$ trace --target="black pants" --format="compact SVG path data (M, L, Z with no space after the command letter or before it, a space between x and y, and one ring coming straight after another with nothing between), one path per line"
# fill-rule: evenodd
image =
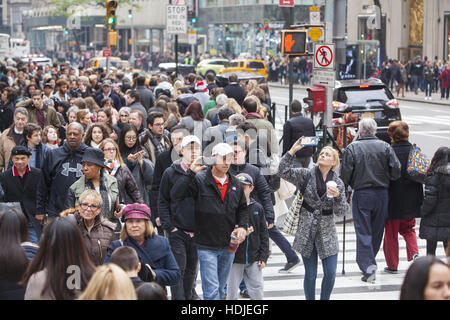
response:
M198 258L197 253L197 248L192 238L182 230L178 230L175 232L171 232L168 237L172 252L179 267L181 272L181 279L178 284L171 287L172 300L192 300L192 295L197 273Z
M437 247L437 241L428 240L426 241L427 251L427 255L431 255L435 256L436 251ZM445 250L447 249L448 243L447 241L442 241L444 249Z

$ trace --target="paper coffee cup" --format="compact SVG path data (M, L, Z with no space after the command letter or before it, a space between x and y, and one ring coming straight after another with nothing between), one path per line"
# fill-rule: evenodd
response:
M332 198L334 197L328 194L329 187L333 187L336 188L337 186L336 182L334 181L330 181L326 183L327 189L327 196L328 198Z

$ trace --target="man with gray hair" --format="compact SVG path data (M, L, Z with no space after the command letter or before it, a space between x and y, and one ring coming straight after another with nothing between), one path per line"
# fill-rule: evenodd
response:
M216 107L209 109L205 116L206 118L207 119L212 123L219 109L223 106L224 106L228 98L225 94L219 94L216 98Z
M385 222L388 214L388 189L391 180L397 180L401 175L401 165L391 146L387 143L378 139L375 135L377 131L377 123L371 118L365 118L359 121L359 137L344 150L341 171L341 178L345 184L350 186L354 191L352 206L352 210L357 241L356 262L363 273L362 282L374 282L377 266L375 258L382 242Z
M0 137L0 172L6 171L8 166L12 149L17 145L20 145L24 140L23 131L25 126L28 122L29 115L27 110L23 107L19 107L15 109L13 119L13 126L3 131Z

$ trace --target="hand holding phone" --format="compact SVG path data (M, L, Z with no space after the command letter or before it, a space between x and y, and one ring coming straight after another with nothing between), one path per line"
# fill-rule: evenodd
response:
M304 146L317 146L319 141L319 138L314 136L310 137L303 137L301 141L301 145Z

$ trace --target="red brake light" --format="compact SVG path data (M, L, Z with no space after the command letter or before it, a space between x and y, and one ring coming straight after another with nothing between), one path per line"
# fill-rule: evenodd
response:
M360 85L359 88L369 88L369 85Z

